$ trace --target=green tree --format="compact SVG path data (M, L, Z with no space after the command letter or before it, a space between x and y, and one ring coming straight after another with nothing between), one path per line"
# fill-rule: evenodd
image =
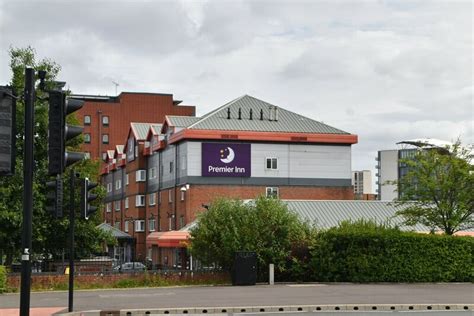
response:
M255 251L258 259L258 274L260 278L266 273L268 264L273 263L277 271L283 271L290 257L293 245L309 239L311 228L300 220L296 214L289 211L286 205L278 199L260 197L253 203L244 203L238 200L218 199L211 203L209 210L200 214L197 227L191 231L191 252L193 256L205 264L216 264L229 272L233 267L234 251Z
M420 150L411 158L404 159L400 161L408 166L408 173L397 182L400 193L399 203L409 206L397 214L404 216L406 224L411 225L421 223L433 229L439 229L450 235L458 231L474 228L474 170L472 153L467 149L461 146L459 141L448 150Z
M47 94L37 87L37 98L35 104L35 121L34 162L33 197L34 201L33 218L33 252L38 255L53 256L59 256L66 247L68 227L67 215L62 219L55 219L45 210L46 192L45 183L48 178L47 165L48 104L46 100ZM10 177L0 177L0 261L6 256L6 264L10 264L18 255L20 250L23 203L23 169L24 101L20 98L17 102L16 124L17 134L16 161L15 174ZM51 88L54 80L59 74L60 66L49 59L36 60L34 48L29 47L25 48L11 48L9 52L11 60L10 65L12 73L11 85L19 96L24 91L24 67L31 67L37 70L43 70L47 71L46 87ZM77 247L87 252L97 251L103 238L108 237L95 228L97 220L87 222L77 221L76 236ZM98 180L98 162L90 161L83 161L74 167L83 176ZM81 141L76 141L71 145L77 149ZM64 197L68 197L67 185L65 185ZM78 122L76 118L72 117L69 120ZM65 177L64 184L68 183Z

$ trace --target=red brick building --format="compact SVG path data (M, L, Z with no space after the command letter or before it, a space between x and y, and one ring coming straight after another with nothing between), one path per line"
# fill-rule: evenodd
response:
M92 158L100 158L104 159L108 150L115 150L115 146L123 143L127 136L128 131L131 122L142 122L144 123L163 122L166 115L195 116L195 106L189 106L179 105L182 101L174 100L172 94L127 92L123 92L116 97L81 95L74 95L74 98L82 99L86 101L82 109L77 112L77 116L84 128L83 134L84 138L83 151Z
M357 143L357 136L249 96L243 96L201 117L177 116L169 115L159 124L131 123L124 147L117 147L114 155L110 155L104 168L102 182L107 188L105 219L107 223L130 234L136 241L134 258L142 260L149 257L156 264L168 266L185 266L182 245L163 232L177 231L194 221L198 213L203 211L217 197L233 197L241 199L253 199L261 195L271 196L286 200L354 200L354 195L351 180L351 145Z

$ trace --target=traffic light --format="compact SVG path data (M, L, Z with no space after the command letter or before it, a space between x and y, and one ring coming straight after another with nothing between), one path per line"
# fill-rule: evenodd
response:
M84 153L76 152L70 152L66 151L66 141L75 137L81 134L83 129L81 126L72 126L66 124L66 117L67 115L76 111L83 107L84 102L80 100L67 98L65 92L60 90L54 90L49 92L49 119L48 152L48 170L50 175L54 175L61 174L66 167L84 158Z
M92 206L88 203L94 200L97 199L97 195L95 194L90 193L89 191L96 187L99 184L90 182L88 178L83 178L85 179L81 179L81 201L80 205L81 211L81 217L85 219L88 219L90 215L97 211L97 207L93 206Z
M46 210L50 212L54 216L52 217L61 218L63 214L62 210L63 208L63 184L60 175L57 175L56 180L46 182L46 186L49 191L46 196L47 202Z
M14 173L16 148L16 119L15 121L16 113L16 100L10 87L0 86L0 175L11 175Z

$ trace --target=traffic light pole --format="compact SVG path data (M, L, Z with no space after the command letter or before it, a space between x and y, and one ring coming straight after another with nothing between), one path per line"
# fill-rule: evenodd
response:
M28 316L30 307L31 271L31 264L30 257L32 242L32 224L33 192L34 136L34 117L35 83L35 76L34 69L30 68L25 68L25 85L24 89L25 107L24 126L25 124L24 145L24 160L23 175L24 180L23 209L22 234L21 278L20 316Z
M75 254L74 249L75 219L75 173L73 168L71 168L70 175L70 187L69 218L70 244L69 270L69 286L68 307L68 311L71 312L73 311L73 303L74 281L74 271L75 273L74 264L74 256Z

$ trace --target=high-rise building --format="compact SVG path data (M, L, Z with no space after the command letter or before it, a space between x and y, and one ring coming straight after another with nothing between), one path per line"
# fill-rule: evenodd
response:
M353 171L352 174L352 184L354 188L354 193L356 196L356 198L361 197L367 195L371 195L373 194L372 187L372 172L369 170L363 170L361 171ZM358 198L361 199L363 198Z

